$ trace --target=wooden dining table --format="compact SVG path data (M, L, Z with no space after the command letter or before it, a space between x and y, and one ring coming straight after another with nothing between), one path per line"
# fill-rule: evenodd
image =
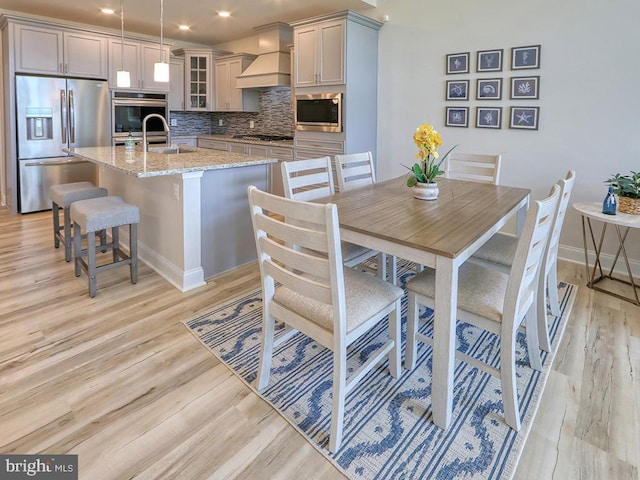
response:
M322 200L337 204L342 240L350 242L434 268L436 272L436 281L434 323L434 351L432 381L432 406L434 423L445 430L450 424L452 409L458 274L459 266L515 215L518 233L522 229L529 201L530 189L442 178L438 178L439 197L432 201L415 199L404 176L356 189L338 193Z

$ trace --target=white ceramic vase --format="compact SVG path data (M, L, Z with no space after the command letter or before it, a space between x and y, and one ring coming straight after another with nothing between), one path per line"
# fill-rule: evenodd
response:
M413 188L413 196L418 199L425 200L436 200L439 193L439 189L436 183L422 183L418 182Z

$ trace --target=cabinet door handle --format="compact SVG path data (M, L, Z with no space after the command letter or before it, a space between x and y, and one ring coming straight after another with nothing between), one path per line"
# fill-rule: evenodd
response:
M59 71L60 73L64 73L63 63L61 61L59 64Z

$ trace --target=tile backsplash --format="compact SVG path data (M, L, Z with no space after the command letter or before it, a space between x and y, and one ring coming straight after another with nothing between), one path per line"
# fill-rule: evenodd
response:
M291 89L285 88L270 88L259 91L259 112L254 113L244 112L183 112L175 111L171 112L170 117L177 120L177 126L171 127L171 134L175 136L182 135L211 134L226 134L230 135L256 133L294 136L294 121L291 106ZM254 121L254 129L249 128L250 121ZM223 120L223 126L219 126L219 119Z

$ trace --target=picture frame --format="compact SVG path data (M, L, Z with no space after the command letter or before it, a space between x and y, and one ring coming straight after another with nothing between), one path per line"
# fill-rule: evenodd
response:
M446 100L469 100L469 80L446 80Z
M539 107L528 107L514 106L510 108L510 121L509 128L514 129L538 130L539 126Z
M476 128L482 128L501 129L502 121L502 107L476 107Z
M529 77L511 77L510 99L539 99L539 88L540 76L531 76Z
M476 72L493 72L502 71L503 59L503 49L497 49L493 50L485 50L477 52Z
M540 55L541 45L531 45L533 46L513 47L511 50L511 70L530 69L535 69L540 68Z
M463 53L447 54L446 57L446 74L464 74L470 72L469 63L470 52L461 52Z
M486 79L476 79L476 100L501 100L502 96L502 78L490 78Z
M468 119L469 107L445 107L445 126L456 127L468 127Z

